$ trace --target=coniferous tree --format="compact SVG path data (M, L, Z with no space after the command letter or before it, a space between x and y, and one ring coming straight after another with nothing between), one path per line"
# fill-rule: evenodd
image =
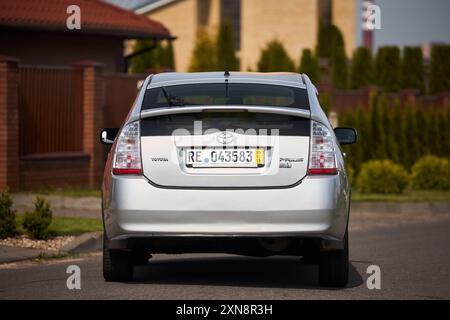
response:
M374 96L372 100L371 106L370 117L370 140L373 144L373 147L371 151L371 159L375 159L380 160L386 159L386 152L385 148L386 144L385 134L383 123L383 111L380 105L380 101L379 97Z
M413 88L418 90L422 93L424 93L424 68L422 51L420 47L406 47L403 49L402 70L401 78L402 82L402 88Z
M419 106L420 107L416 107L415 113L416 123L418 129L416 132L418 135L414 138L418 140L417 153L420 155L425 155L431 152L429 143L430 137L429 138L430 128L429 118L428 116L429 112L425 113L423 109Z
M189 72L216 71L216 56L215 47L208 34L206 30L200 29L197 34L197 38L195 46L193 51L189 68Z
M397 163L399 162L399 148L397 143L395 143L394 134L395 126L398 124L394 124L393 121L392 107L387 105L386 96L381 101L381 107L382 113L381 124L384 129L383 131L384 139L385 147L384 145L384 150L386 153L386 158L387 158Z
M329 115L330 103L330 93L325 92L323 93L322 93L318 96L319 102L324 112L327 116Z
M445 141L444 143L443 154L445 157L450 158L450 108L447 108L447 110L443 112L441 123L440 127L442 131L443 140L441 141Z
M375 74L376 84L383 88L386 92L396 92L400 89L401 83L401 68L400 51L398 47L390 46L380 47L378 50L375 61Z
M407 106L404 112L404 120L405 122L404 133L407 138L408 142L408 156L407 160L405 164L409 169L420 156L419 152L420 148L420 142L418 138L417 138L420 134L420 130L417 123L416 119L415 110L411 106Z
M441 141L440 136L439 128L440 124L439 122L439 118L441 115L437 110L432 110L428 112L427 111L426 116L428 124L428 129L427 142L429 149L428 148L429 153L438 156L442 156L442 151L441 151L443 144Z
M358 89L362 87L373 83L373 66L372 55L370 49L364 47L360 47L355 50L353 55L353 59L351 69L351 81L350 79L352 89Z
M334 25L326 25L320 21L319 26L318 35L318 39L316 49L317 56L320 58L325 58L332 59L337 48L344 47L344 39L342 34L338 27Z
M315 84L319 82L320 78L320 68L318 60L312 53L313 52L309 49L303 49L300 63L298 72L301 73L305 73L311 80Z
M346 89L348 85L348 80L347 59L345 51L345 45L343 36L339 28L334 25L326 25L321 21L319 22L318 39L316 49L316 53L319 58L324 58L328 59L331 70L332 79L334 87L340 89Z
M340 89L347 89L347 81L348 75L347 77L348 72L347 59L345 54L345 50L343 46L336 48L332 58L332 81L335 88Z
M157 42L156 46L149 40L137 40L134 47L135 52L139 51L145 48L153 48L133 58L131 68L131 73L142 73L146 72L150 69L167 69L174 70L174 59L172 43L168 42L165 46L162 42Z
M430 67L430 76L429 89L431 94L433 94L446 91L450 91L450 45L440 45L432 48L431 54Z
M392 119L391 130L395 142L397 146L399 163L408 163L408 143L405 134L405 116L404 118L405 113L401 111L400 105L400 101L396 100L393 107Z
M236 55L234 44L234 38L232 26L229 20L227 19L220 24L219 31L217 35L216 45L217 61L217 70L239 71L239 61Z
M294 64L293 62L287 53L281 42L277 40L272 40L261 53L260 58L258 62L258 70L261 72L290 72L295 71Z
M355 116L356 116L354 111L350 109L345 112L339 118L339 126L342 127L351 127L355 128L356 122ZM349 146L343 145L343 149L347 156L346 161L350 167L354 169L356 165L356 160L354 156L354 150L353 146Z
M164 61L163 66L171 70L175 70L175 62L174 51L172 41L168 41L168 42L165 47L164 51Z
M436 123L437 131L437 136L431 138L435 140L435 143L439 144L438 151L437 155L441 157L446 157L447 147L450 143L450 142L446 141L447 135L447 123L446 112L444 111L439 111L435 112L435 117L434 122Z
M143 73L155 66L154 53L152 49L151 51L146 51L139 55L132 58L131 69L131 73ZM146 48L151 48L153 44L151 40L144 39L146 40L137 40L134 45L133 50L135 52L141 51Z
M368 151L371 146L368 142L370 138L369 133L370 133L369 128L367 116L367 112L361 107L359 107L356 112L355 123L355 129L357 130L358 138L358 142L355 146L354 155L354 168L357 173L360 169L363 162L369 158L369 151Z
M153 59L154 62L153 67L157 69L163 69L165 66L165 50L162 43L160 42L158 42L156 46L152 51L152 55Z

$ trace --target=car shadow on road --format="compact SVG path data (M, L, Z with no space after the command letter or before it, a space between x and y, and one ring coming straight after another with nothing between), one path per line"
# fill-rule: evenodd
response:
M271 288L305 288L330 290L330 288L321 288L318 284L318 265L303 263L299 257L277 257L259 258L225 255L227 256L211 257L167 258L151 260L148 266L135 267L135 274L133 283L202 285L233 286L264 287ZM347 288L357 287L363 283L363 279L353 264L351 262L349 273L349 281Z

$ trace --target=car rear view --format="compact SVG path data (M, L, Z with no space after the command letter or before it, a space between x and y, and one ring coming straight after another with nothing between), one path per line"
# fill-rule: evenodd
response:
M259 256L288 255L307 257L319 264L320 284L330 286L343 286L347 283L348 265L348 249L347 230L350 192L339 143L353 143L357 136L351 128L332 128L319 105L314 87L305 75L293 74L221 73L215 72L190 74L168 73L148 77L142 87L134 105L121 129L105 129L102 133L103 143L113 143L105 169L103 186L104 250L104 275L106 280L120 281L132 279L134 265L146 264L152 253L227 253Z

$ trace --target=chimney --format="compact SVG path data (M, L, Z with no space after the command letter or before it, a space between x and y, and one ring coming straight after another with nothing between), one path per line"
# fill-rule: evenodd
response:
M375 1L371 0L363 0L362 5L362 40L363 46L371 50L372 52L373 44L373 39L374 35L372 30L367 26L367 20L370 14L370 11L368 10L369 6L373 5Z

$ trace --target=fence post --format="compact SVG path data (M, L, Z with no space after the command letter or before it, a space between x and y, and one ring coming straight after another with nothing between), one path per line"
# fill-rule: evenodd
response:
M18 94L18 84L19 80L18 67L18 60L10 57L0 55L0 191L8 187L15 190L19 185L19 120L18 111L19 107Z
M93 61L80 61L73 63L75 69L82 70L83 74L83 88L82 92L83 98L83 151L90 156L88 172L88 179L89 187L93 188L100 186L103 172L104 162L104 149L99 140L99 135L103 125L104 93L104 88L102 74L104 65Z

